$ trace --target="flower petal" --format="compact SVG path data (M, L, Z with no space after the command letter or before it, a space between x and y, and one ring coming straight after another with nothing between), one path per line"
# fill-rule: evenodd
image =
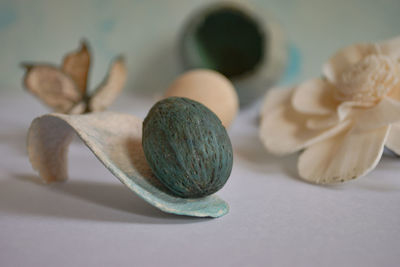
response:
M280 106L284 105L288 105L294 89L292 88L275 88L277 89L272 89L267 92L264 98L261 109L261 116L268 113L273 110Z
M400 57L400 36L384 41L378 44L378 47L381 53L390 57L393 59L398 61L399 64L400 62L399 63Z
M388 97L384 97L376 106L366 109L360 109L356 111L355 120L356 118L356 127L363 130L368 129L379 128L386 125L400 121L400 102Z
M292 105L294 109L298 111L306 114L319 115L327 115L333 113L338 104L334 97L334 88L328 83L324 80L317 78L319 79L313 79L299 85L295 90L292 99Z
M334 137L315 144L305 150L300 157L298 163L298 169L301 178L314 183L320 183L325 184L341 182L356 178L366 174L375 168L381 157L387 137L389 132L390 126L385 126L380 128L367 131L358 131L354 128L344 132Z
M24 80L24 84L27 89L41 100L47 105L52 108L57 112L65 113L82 100L83 96L70 76L69 76L61 70L54 66L42 64L44 65L26 65L27 71Z
M127 76L127 69L123 57L119 57L114 60L109 70L106 78L94 92L91 97L88 104L89 110L92 112L102 111L110 106L120 93L124 87Z
M84 95L86 92L87 86L87 82L91 60L88 45L86 41L82 41L80 49L69 53L65 56L63 60L62 69L65 73L69 75L75 83L77 87L82 93Z
M340 104L337 110L337 115L339 120L342 120L346 118L351 114L355 107L356 108L366 108L371 106L371 104L369 103L365 104L360 102L347 101Z
M300 150L316 142L332 136L345 129L349 125L349 121L344 121L331 128L322 130L312 130L307 128L306 121L311 117L297 112L289 106L282 106L266 114L262 117L259 133L260 138L268 151L275 154L282 155L292 153Z
M391 90L387 96L398 101L400 101L400 82L396 87Z
M392 123L388 138L385 145L391 150L398 155L400 155L400 122L394 124L393 125Z
M347 68L352 65L356 63L368 55L377 52L376 45L372 44L356 44L344 48L338 51L335 55L331 57L328 61L323 67L323 73L328 80L332 83L335 84L338 79Z
M67 155L68 147L75 132L90 150L91 150L107 169L127 187L150 204L165 212L198 217L220 217L228 212L229 208L227 203L215 195L193 199L177 197L171 194L155 177L146 161L142 146L142 120L131 115L111 112L99 112L86 115L73 115L51 114L36 118L32 123L28 135L28 152L30 161L34 169L38 171L45 182L61 181L67 179Z
M370 103L364 103L358 102L348 101L340 104L337 108L337 109L336 113L329 116L319 117L314 117L307 120L307 127L310 129L315 129L313 130L321 129L325 129L331 127L340 122L346 119L351 118L353 115L356 109L354 108L366 108L370 107Z
M336 115L338 114L334 114L330 116L326 116L319 118L311 118L307 120L306 125L308 129L316 130L320 130L325 129L332 127L339 122L339 117Z

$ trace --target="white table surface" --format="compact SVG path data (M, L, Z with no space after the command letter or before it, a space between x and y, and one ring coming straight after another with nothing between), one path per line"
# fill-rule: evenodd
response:
M230 204L230 213L219 219L200 219L166 214L149 205L126 188L109 172L100 163L80 141L72 144L69 157L70 178L67 182L48 185L41 184L37 174L30 166L25 149L25 139L28 127L33 118L48 111L29 95L20 93L2 93L0 102L0 266L250 266L400 266L400 158L385 156L374 171L367 176L348 183L335 186L318 186L305 183L296 177L296 155L284 158L276 158L266 153L257 137L256 121L257 105L240 113L229 132L235 151L233 172L227 184L218 194ZM125 93L111 109L144 117L153 103L152 99Z

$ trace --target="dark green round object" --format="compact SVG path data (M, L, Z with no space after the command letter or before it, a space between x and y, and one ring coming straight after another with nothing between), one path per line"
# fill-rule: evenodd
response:
M157 102L152 108L143 122L143 134L142 143L146 159L155 175L164 185L176 195L186 198L196 198L212 194L222 188L230 175L233 162L232 146L226 130L215 114L203 105L190 99L178 97L170 97Z

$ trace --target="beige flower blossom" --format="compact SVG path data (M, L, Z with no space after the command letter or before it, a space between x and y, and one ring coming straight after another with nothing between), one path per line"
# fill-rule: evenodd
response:
M298 169L300 177L310 182L317 183L331 183L342 182L362 176L374 169L382 155L385 145L394 152L400 155L400 37L383 42L372 44L356 44L343 49L333 56L323 67L323 77L310 80L293 88L271 90L267 95L263 104L261 115L260 138L269 152L279 155L289 154L297 151L304 150L298 159Z

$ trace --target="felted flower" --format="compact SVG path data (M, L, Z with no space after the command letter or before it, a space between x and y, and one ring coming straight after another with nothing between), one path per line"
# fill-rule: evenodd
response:
M344 48L334 55L323 67L323 77L310 80L293 88L272 90L267 93L261 112L261 123L259 135L267 150L274 154L284 155L304 150L298 160L298 171L301 178L314 183L333 183L346 181L365 175L375 168L381 157L385 146L397 154L400 154L400 37L379 43L357 44Z

